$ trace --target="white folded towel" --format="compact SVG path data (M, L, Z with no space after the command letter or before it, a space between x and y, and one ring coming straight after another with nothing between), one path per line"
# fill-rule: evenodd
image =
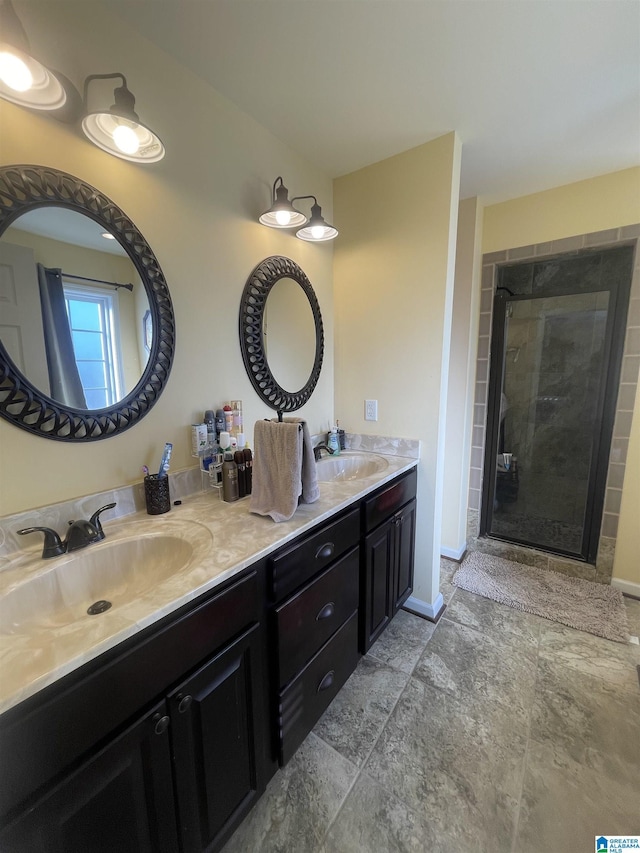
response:
M286 521L292 517L300 500L310 503L318 499L319 495L313 452L309 436L304 442L304 435L310 436L305 422L296 418L288 418L282 423L275 421L257 421L254 427L254 453L252 490L249 511L262 515L268 515L276 522Z

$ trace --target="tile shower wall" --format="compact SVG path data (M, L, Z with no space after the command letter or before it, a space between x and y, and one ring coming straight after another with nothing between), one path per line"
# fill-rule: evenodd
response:
M637 241L640 236L639 224L483 255L481 301L476 376L468 511L467 548L504 556L517 561L605 583L610 582L612 572L625 467L640 366L640 252L636 250L620 382L609 463L603 515L596 566L509 543L478 536L482 495L482 489L493 300L497 268L501 263L543 258L595 247L612 247Z

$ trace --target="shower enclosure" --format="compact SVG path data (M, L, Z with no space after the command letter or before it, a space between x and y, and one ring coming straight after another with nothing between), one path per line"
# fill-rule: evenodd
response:
M482 534L595 563L600 528L633 264L633 246L623 246L499 267L494 304L481 529Z

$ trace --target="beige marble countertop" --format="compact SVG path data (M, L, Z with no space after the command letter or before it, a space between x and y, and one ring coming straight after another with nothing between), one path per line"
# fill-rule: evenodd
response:
M105 541L77 553L87 554L90 550L111 547L120 539L139 539L160 533L186 538L194 547L193 557L180 572L138 589L124 588L120 601L115 596L112 608L97 616L86 615L86 608L96 599L92 597L82 603L77 618L55 622L33 621L29 628L13 629L9 619L0 620L0 713L10 708L232 577L255 562L417 464L417 458L383 455L389 464L384 471L356 480L320 483L320 499L312 504L301 504L290 521L275 524L270 518L249 513L249 497L232 504L222 502L215 491L188 496L168 514L152 517L141 511L118 520L104 523ZM68 556L45 561L40 556L41 545L17 556L0 574L0 598L25 583L48 584L47 576L59 561L74 559Z

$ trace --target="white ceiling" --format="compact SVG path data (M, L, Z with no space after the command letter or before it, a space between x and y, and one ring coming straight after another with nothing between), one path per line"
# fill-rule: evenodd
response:
M489 203L640 164L640 0L107 0L123 18L333 178L456 130L463 142L461 198L480 195Z

